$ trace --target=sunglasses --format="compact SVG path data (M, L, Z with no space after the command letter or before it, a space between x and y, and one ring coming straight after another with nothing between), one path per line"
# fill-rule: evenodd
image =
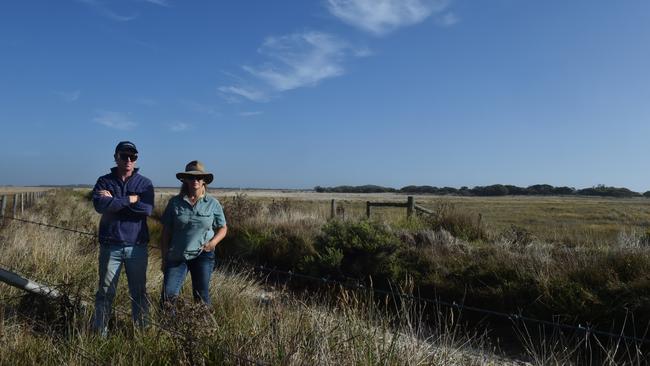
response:
M119 159L126 162L127 161L130 159L131 162L135 162L138 158L138 156L134 154L120 153L119 154Z
M191 181L200 180L204 179L204 177L202 176L184 176L182 179Z

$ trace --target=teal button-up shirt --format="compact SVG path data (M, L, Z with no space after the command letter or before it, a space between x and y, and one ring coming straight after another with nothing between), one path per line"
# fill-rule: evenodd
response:
M167 260L189 260L198 256L202 250L202 245L213 238L215 230L226 225L226 222L222 207L218 200L206 194L198 200L194 206L183 197L179 195L172 197L166 207L161 220L163 225L170 231L171 235L170 246L167 255Z

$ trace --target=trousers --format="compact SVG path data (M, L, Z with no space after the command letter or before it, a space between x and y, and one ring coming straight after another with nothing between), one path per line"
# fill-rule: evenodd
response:
M149 305L146 290L146 272L148 260L148 251L146 245L126 244L101 244L99 254L99 280L98 289L95 296L95 308L93 324L93 328L103 336L108 335L108 324L121 270L124 266L127 278L132 311L132 318L135 324L141 327L145 326L147 321Z

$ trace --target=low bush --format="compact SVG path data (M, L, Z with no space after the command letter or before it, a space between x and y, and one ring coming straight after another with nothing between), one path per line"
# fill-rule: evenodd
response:
M229 228L236 228L239 226L244 225L249 220L257 217L260 213L263 207L261 203L251 199L246 194L242 193L229 198L223 199L222 204Z
M456 208L453 204L446 202L439 202L436 206L432 215L422 216L422 219L430 229L437 231L443 229L449 232L454 236L469 241L484 240L488 238L487 232L485 230L480 221L480 215L474 216L467 212L462 211Z
M400 243L389 227L379 223L365 220L356 222L332 220L323 227L321 234L316 237L315 244L316 255L312 256L308 261L311 271L321 275L328 275L350 277L364 280L370 277L377 282L384 283L394 278L394 254L400 247Z

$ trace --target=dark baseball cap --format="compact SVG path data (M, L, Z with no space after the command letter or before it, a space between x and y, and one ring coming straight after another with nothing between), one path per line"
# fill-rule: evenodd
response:
M117 153L121 151L131 151L137 154L138 152L136 147L135 144L129 141L122 141L117 144L117 145L115 149L115 153Z

